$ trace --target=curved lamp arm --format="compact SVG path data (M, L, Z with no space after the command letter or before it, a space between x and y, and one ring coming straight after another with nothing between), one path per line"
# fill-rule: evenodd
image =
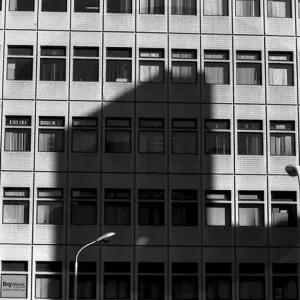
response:
M285 166L285 170L288 175L293 177L297 176L298 180L299 188L300 190L300 166L292 164Z

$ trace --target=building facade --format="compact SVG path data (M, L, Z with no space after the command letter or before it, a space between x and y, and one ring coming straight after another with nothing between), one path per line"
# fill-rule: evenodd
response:
M296 179L287 176L284 169L287 164L299 164L299 104L300 6L297 0L45 0L1 0L0 23L1 170L0 245L1 298L44 299L73 299L74 263L76 252L85 244L110 231L117 232L110 244L92 246L80 253L78 299L197 300L299 299L299 188Z

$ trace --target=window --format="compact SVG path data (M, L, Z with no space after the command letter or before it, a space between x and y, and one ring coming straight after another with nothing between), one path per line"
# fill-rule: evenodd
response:
M197 154L197 120L195 119L172 119L172 154Z
M204 50L204 57L205 79L205 84L213 84L226 85L230 83L229 66L229 51L227 50Z
M106 118L105 123L106 127L105 134L105 153L131 153L131 118Z
M48 12L67 12L67 0L42 0L42 6L41 11Z
M78 294L77 292L78 299L96 299L96 267L96 262L86 261L84 262L78 262L78 275L77 282ZM72 272L69 279L69 297L70 299L74 299L74 267L74 262L70 262L70 272Z
M268 13L268 17L283 18L290 18L292 17L291 6L291 0L268 0L268 7L267 5Z
M172 226L198 226L198 215L197 190L172 190Z
M204 0L204 15L209 16L228 16L228 0Z
M7 66L7 80L32 80L33 72L33 46L21 46L11 45L6 49L8 49Z
M72 130L72 152L89 153L96 153L98 150L98 119L95 117L73 117L72 120L73 129Z
M64 127L65 123L64 117L39 117L39 137L38 152L64 152Z
M230 137L230 120L205 120L205 155L227 155L231 154Z
M164 14L164 1L160 0L140 0L140 14Z
M119 82L124 83L132 81L132 52L131 48L106 48L106 55L107 59L106 64L106 82Z
M5 224L29 224L29 201L21 200L3 200L3 208L2 223Z
M132 12L132 0L107 0L107 13L124 13L131 14Z
M293 53L291 52L269 52L268 59L269 57L269 84L273 86L292 86L294 85L293 62Z
M31 150L31 116L6 116L5 139L4 151L21 151L23 152Z
M131 225L131 202L130 189L105 189L104 210L104 225Z
M273 274L272 283L273 299L292 300L298 300L298 278L297 274L298 268L298 263L273 263L272 266Z
M35 294L35 298L40 299L62 299L62 262L36 262Z
M40 73L40 81L66 81L66 47L46 46L41 46ZM63 2L60 0L59 1Z
M205 191L205 197L206 219L206 226L231 226L231 193L230 191L210 190Z
M130 262L123 262L117 261L119 262L104 262L104 299L130 299Z
M93 225L97 224L97 194L96 189L85 189L77 188L71 190L71 225Z
M73 81L82 81L97 82L99 79L99 47L74 47L73 52L74 59L73 60Z
M297 227L297 193L292 191L271 191L271 204L272 222L272 226L277 227Z
M152 190L146 189L138 189L138 224L141 226L164 226L165 222L165 211L164 194L164 190L150 189Z
M219 263L205 263L205 270L206 274L205 278L206 284L205 283L206 295L206 300L216 300L214 299L231 300L232 298L232 268L231 263L217 262Z
M138 141L139 153L153 153L157 154L164 153L164 119L157 119L139 118L139 128Z
M163 300L165 293L164 262L138 262L138 299L144 300L148 299Z
M293 121L270 121L270 153L271 155L282 156L294 156L295 154L295 122Z
M256 227L264 225L264 200L262 191L238 191L239 222L239 226L247 226Z
M9 0L9 10L12 11L34 11L34 0ZM1 3L0 5L0 11L1 9Z
M196 0L172 0L171 3L171 14L174 15L196 15Z
M265 265L262 263L239 263L239 293L240 299L247 300L255 299L262 300L266 299L265 296Z
M236 16L241 17L259 17L260 15L260 1L258 0L236 0Z
M28 198L30 194L30 189L28 188L24 188L4 187L3 190L3 197L10 198Z
M237 51L236 55L237 63L236 62L237 68L236 81L237 85L261 85L262 83L261 60L261 52L257 51L253 52L247 51Z
M28 272L28 262L26 261L6 261L2 260L1 263L2 266L1 271L8 272Z
M172 299L177 300L194 300L198 299L198 264L193 262L172 262Z
M262 125L262 121L252 120L254 121L243 120L239 120L237 121L238 137L238 154L241 155L263 155L263 142Z
M195 84L197 81L197 51L195 50L186 50L172 49L172 83L190 83Z
M164 82L164 49L150 49L140 48L139 51L139 58L140 56L139 65L139 82L143 82L162 83Z
M59 225L63 224L63 201L58 199L63 198L63 189L57 188L37 188L37 199L38 197L37 206L37 217L36 224L46 224ZM42 198L44 200L38 200Z
M75 0L74 3L74 12L87 13L99 13L99 0Z

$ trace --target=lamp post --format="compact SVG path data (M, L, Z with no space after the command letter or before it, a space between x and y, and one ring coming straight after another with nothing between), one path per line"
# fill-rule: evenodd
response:
M85 245L81 248L79 250L76 255L75 262L74 282L74 300L77 300L77 286L78 268L78 257L81 251L86 248L90 246L99 242L103 242L107 241L116 234L114 233L116 232L109 232L101 236L95 240Z
M298 180L299 188L300 190L300 166L292 164L285 166L285 170L288 175L293 177L297 176Z

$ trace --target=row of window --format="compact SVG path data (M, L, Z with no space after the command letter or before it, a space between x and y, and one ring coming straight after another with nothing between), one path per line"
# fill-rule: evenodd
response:
M165 226L166 220L166 201L163 189L139 189L137 201L138 226ZM103 213L104 225L132 225L133 205L130 189L105 189L104 194ZM199 220L198 206L199 208L198 190L172 190L171 197L171 226L198 226ZM97 225L97 213L99 204L97 198L97 189L72 189L70 205L70 225ZM38 188L37 195L37 202L36 223L60 225L64 223L64 211L63 190L54 188ZM205 226L232 226L232 210L231 191L213 190L206 190L204 199L205 205ZM263 191L239 191L237 200L238 220L238 226L261 227L265 226L265 204ZM2 214L2 224L29 224L29 200L16 200L29 197L29 188L4 188L4 196ZM297 226L297 193L292 191L271 191L271 206L272 226L278 227Z
M99 81L99 47L73 47L73 81L82 81L95 82ZM41 46L40 71L40 81L66 81L66 47L48 46ZM18 46L15 45L7 47L7 72L6 76L7 80L32 80L33 76L33 46ZM106 82L132 82L132 48L106 48ZM197 50L193 49L172 49L171 54L172 59L171 66L171 73L172 83L182 83L197 84ZM262 85L262 59L260 51L236 51L236 71L237 85ZM229 50L204 50L204 56L205 84L213 84L226 85L230 84L230 71ZM164 49L153 49L139 48L139 82L144 83L150 82L159 83L164 83L165 64L164 57ZM280 52L268 51L269 85L274 86L294 86L294 75L293 52Z
M171 281L170 292L173 300L199 300L200 287L199 282L199 262L171 262ZM161 300L165 299L166 287L166 265L162 262L137 262L137 287L138 299L148 300L150 299ZM233 297L234 285L232 264L225 262L205 262L204 278L205 300L214 300L218 299L229 300ZM257 262L249 263L244 262L238 264L238 275L236 281L238 287L239 299L248 300L256 299L261 300L266 299L266 293L268 288L267 279L269 277L266 273L267 269L264 263ZM133 292L131 282L133 276L131 272L131 262L104 262L103 289L103 299L130 299ZM36 261L35 266L35 298L46 299L62 299L63 274L62 261ZM272 299L293 300L298 300L298 263L272 263L271 286ZM96 299L98 281L96 261L79 262L78 299ZM2 261L2 280L13 272L16 278L23 276L27 284L28 262L24 261ZM69 263L69 299L73 299L74 279L74 262Z
M267 0L267 17L284 18L292 18L292 0ZM260 0L235 0L235 16L240 17L261 17ZM203 15L208 16L228 16L230 1L226 0L204 0L203 11ZM199 1L195 0L171 0L171 15L197 15L197 5L200 5ZM139 14L165 14L165 6L163 0L139 0ZM117 13L132 14L133 10L132 5L132 0L107 0L107 13ZM100 0L74 0L74 12L93 13L99 13L100 9ZM67 0L41 0L41 11L50 12L67 12ZM35 0L9 0L9 11L34 11Z
M131 118L105 118L105 124L104 153L132 153L132 133ZM94 117L72 117L71 152L94 153L98 152L98 119ZM154 153L161 154L165 153L165 126L163 118L152 119L148 118L138 118L138 153ZM39 117L38 142L38 152L65 152L65 117ZM237 120L237 151L238 155L264 155L263 121L259 120ZM204 154L231 155L231 143L230 120L215 120L204 120ZM5 129L4 151L31 151L31 116L18 117L14 116L6 116ZM198 142L197 119L172 119L172 154L195 154L199 153ZM278 156L295 156L295 121L270 121L270 154Z

